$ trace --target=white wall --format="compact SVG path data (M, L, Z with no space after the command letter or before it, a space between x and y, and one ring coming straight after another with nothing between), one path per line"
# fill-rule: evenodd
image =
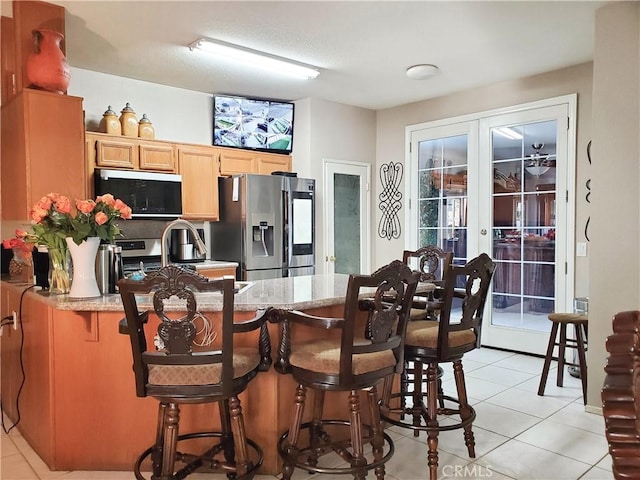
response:
M304 114L309 123L300 124L296 121L294 136L301 130L308 128L308 132L302 132L302 138L308 138L307 167L308 177L316 179L317 198L316 203L316 238L317 242L316 255L317 274L326 272L323 232L325 232L323 203L325 202L323 176L323 159L339 160L375 164L375 111L318 99L308 99L303 102L297 103L296 108L303 105L309 110ZM297 146L294 142L294 169L302 168L296 152ZM371 191L372 210L375 203L375 192ZM298 110L296 110L296 120L298 117Z
M213 106L212 95L198 92L75 68L71 68L71 80L67 94L84 98L85 124L88 131L98 131L98 124L109 105L118 115L128 102L139 120L145 112L155 127L156 139L186 143L212 144Z
M588 405L594 408L601 408L600 394L605 374L603 370L607 356L605 341L612 331L611 324L612 316L619 311L640 309L640 153L640 4L636 2L617 2L597 10L596 18L594 62L592 177L592 239L590 247L590 292L588 371Z

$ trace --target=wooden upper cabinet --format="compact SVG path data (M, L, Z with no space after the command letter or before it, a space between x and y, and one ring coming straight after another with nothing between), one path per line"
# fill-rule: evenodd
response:
M218 151L213 147L177 144L179 172L182 177L182 218L198 220L219 220L218 175L219 168L218 163Z
M139 140L139 168L142 170L155 170L171 172L176 172L176 162L175 145L163 142L156 142Z
M95 143L95 147L96 153L95 158L96 166L101 167L123 168L130 169L135 169L139 163L138 154L138 146L136 140L129 140L125 137L109 137L107 138L96 138Z
M248 150L234 149L227 149L218 147L220 154L220 175L230 175L246 173L251 173L264 174L268 175L275 171L291 171L292 160L290 155L281 155Z
M220 175L231 175L245 173L257 173L257 157L255 152L246 150L236 149L225 149L219 148L220 162Z
M2 105L1 138L2 168L1 183L3 220L27 220L33 204L43 196L51 192L56 192L66 196L73 200L87 198L87 183L85 161L85 143L82 98L56 94L39 90L24 89L7 103Z
M169 142L139 139L134 137L116 136L93 132L87 132L86 136L88 144L87 164L91 167L141 170L158 171L172 173L177 172L176 145ZM94 164L92 165L92 157L95 157ZM92 151L92 144L95 155Z
M257 172L255 173L268 175L276 171L283 171L290 172L292 167L291 156L287 155L272 154L260 153L258 157L257 168Z

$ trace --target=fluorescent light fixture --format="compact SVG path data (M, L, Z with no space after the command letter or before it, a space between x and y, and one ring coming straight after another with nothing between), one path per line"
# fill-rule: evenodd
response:
M280 73L304 79L315 79L320 73L316 68L291 61L287 59L247 48L216 40L202 38L188 45L191 51L198 49L212 54L221 56L235 60L254 66L265 68Z
M511 140L521 140L524 136L516 130L512 128L508 127L497 127L499 128L494 128L493 131L501 135L502 136Z

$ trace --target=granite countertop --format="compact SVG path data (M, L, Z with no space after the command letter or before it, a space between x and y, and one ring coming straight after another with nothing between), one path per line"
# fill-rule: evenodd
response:
M251 281L246 283L235 296L235 311L254 311L271 307L282 309L295 309L302 310L337 305L343 303L347 288L349 275L341 274L321 274L315 275ZM117 294L110 294L95 298L73 299L65 295L50 295L47 291L35 291L47 303L58 310L81 311L122 311L121 297ZM222 298L220 294L207 293L196 295L199 311L220 311L222 307ZM141 308L152 308L150 296L145 296L137 302ZM184 310L184 303L176 299L166 306L172 311L172 302L175 306L175 310ZM420 284L419 292L427 292L434 288L433 284ZM15 283L15 287L24 289L30 285Z

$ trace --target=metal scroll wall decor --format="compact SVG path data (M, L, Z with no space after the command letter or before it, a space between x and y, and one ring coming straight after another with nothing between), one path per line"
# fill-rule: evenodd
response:
M398 213L402 207L402 194L399 189L403 175L403 164L391 162L380 166L380 178L382 186L382 191L379 195L379 208L382 214L378 227L378 235L382 238L389 240L393 238L399 238L401 233L401 225Z
M587 190L585 197L586 202L590 204L590 196L591 192L590 183L591 179L589 178L586 182L585 186ZM590 220L590 215L586 222L584 232L586 240L590 242L588 231ZM587 156L590 166L592 162L591 157L591 146L592 142L589 140L587 147Z

